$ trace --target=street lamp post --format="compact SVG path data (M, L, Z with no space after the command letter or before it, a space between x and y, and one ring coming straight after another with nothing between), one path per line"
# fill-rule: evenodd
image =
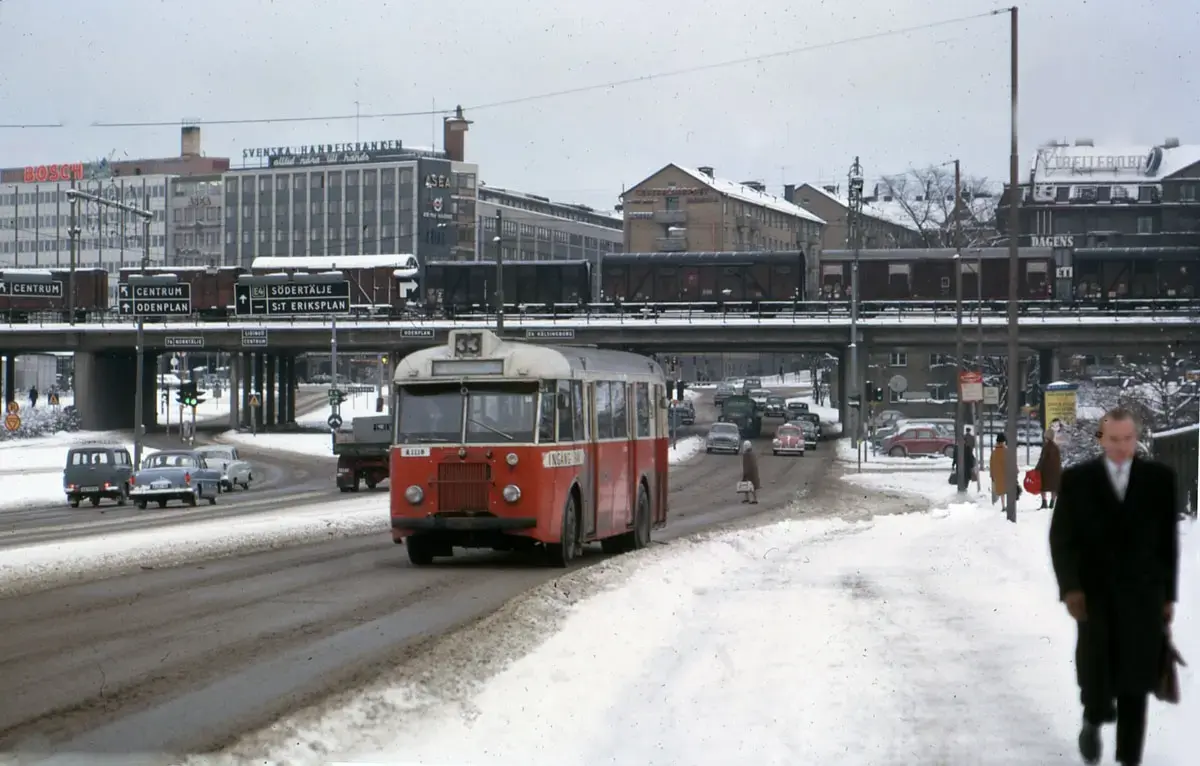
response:
M496 283L495 288L497 308L496 329L498 336L503 336L505 325L505 298L503 278L504 264L502 219L502 211L498 208L495 213L495 229L496 233L493 239L496 246Z
M963 269L964 263L961 250L961 171L960 160L956 159L954 163L955 173L955 188L954 201L951 209L954 216L953 229L955 241L955 250L954 259L956 275L955 289L956 293L956 378L957 388L955 426L956 440L957 490L959 494L965 494L969 478L965 458L965 441L964 437L965 407L963 396L962 376L966 368L964 357L963 298Z
M1019 207L1021 200L1019 181L1018 134L1018 8L1014 5L1010 10L1010 82L1011 116L1008 238L1009 242L1009 267L1007 333L1007 424L1008 458L1005 462L1006 518L1014 524L1017 520L1018 471L1016 464L1016 454L1019 394L1021 384L1020 371L1018 323L1019 275Z
M858 360L859 263L861 247L861 221L864 183L863 172L860 160L856 157L849 171L848 184L848 231L854 255L851 276L851 325L849 349L849 371L846 396L852 423L852 443L857 453L857 468L861 473L862 447L860 435L863 428L863 412L865 407L860 394Z

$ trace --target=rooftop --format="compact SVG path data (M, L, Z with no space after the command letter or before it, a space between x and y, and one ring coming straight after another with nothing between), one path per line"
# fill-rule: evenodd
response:
M825 221L809 211L784 199L739 183L711 176L698 169L676 164L676 167L719 193L746 203L767 208L788 216L800 218L816 223L824 225Z
M552 200L544 196L516 190L480 183L477 189L478 198L482 201L495 201L486 199L491 195L526 200L533 203L558 207L563 209L610 219L620 225L623 221L623 216L615 212L598 210L586 205Z
M1049 143L1039 148L1031 167L1032 182L1047 184L1124 184L1157 183L1200 163L1200 145L1180 145L1177 140L1169 139L1158 145L1117 144L1096 146L1090 139L1079 139L1073 145L1062 142Z
M902 203L894 200L877 200L869 202L864 201L863 208L863 215L913 231L920 231L913 217L904 207ZM848 208L849 204L846 197L815 184L805 184L804 186L825 197L844 208Z

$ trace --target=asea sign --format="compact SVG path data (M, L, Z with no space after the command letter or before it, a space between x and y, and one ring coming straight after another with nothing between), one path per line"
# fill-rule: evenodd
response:
M82 180L84 176L84 163L73 163L71 164L47 165L28 166L24 168L24 182L28 183L41 182L52 182L76 180Z

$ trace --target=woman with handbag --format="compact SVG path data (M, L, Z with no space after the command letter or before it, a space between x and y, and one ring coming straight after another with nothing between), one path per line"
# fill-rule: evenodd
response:
M1047 429L1044 434L1044 441L1041 452L1034 470L1038 472L1041 480L1040 492L1041 496L1041 509L1047 508L1047 493L1050 497L1048 507L1053 510L1058 495L1062 473L1062 467L1061 452L1055 440L1056 432L1052 429Z
M742 446L742 472L741 487L744 488L742 503L758 504L757 491L760 486L760 480L756 457L753 451L753 443L747 439Z

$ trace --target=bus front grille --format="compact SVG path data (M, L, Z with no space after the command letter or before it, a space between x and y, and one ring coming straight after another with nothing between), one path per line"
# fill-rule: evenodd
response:
M489 489L491 484L490 465L483 463L446 462L438 466L438 512L487 511Z

